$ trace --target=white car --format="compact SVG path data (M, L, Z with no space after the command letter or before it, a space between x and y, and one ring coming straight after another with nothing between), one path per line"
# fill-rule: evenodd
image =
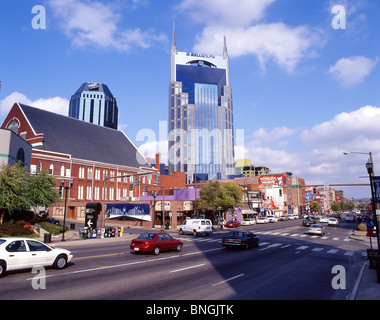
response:
M239 225L246 226L257 224L256 223L255 219L249 218L245 219L241 222L241 224Z
M256 223L257 221L257 224L269 223L269 221L267 217L260 217L262 218L257 218Z
M207 219L187 219L180 225L179 230L179 234L190 233L191 233L195 236L202 234L206 234L206 236L208 236L213 233L212 224L211 220Z
M278 218L275 216L267 216L268 221L271 223L278 222Z
M324 235L325 233L324 226L323 226L320 224L311 224L308 230L308 234L313 234Z
M319 222L322 223L328 223L328 218L325 216L323 216L319 218Z
M329 218L328 221L328 226L338 226L339 222L338 223L338 219L334 218Z
M61 270L66 267L68 263L72 260L73 254L68 250L51 247L35 239L10 237L8 238L0 238L0 277L4 275L6 271L25 269L32 268L36 266L42 266L46 267L51 266Z

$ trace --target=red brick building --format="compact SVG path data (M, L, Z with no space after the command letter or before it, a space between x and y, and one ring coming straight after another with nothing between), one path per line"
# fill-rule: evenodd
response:
M122 201L138 199L144 190L144 185L137 185L130 191L131 177L116 177L126 175L147 173L139 178L142 183L154 183L157 170L152 167L124 133L120 131L96 125L21 104L15 103L0 128L10 129L32 145L31 174L37 170L47 170L52 175L57 177L57 189L63 181L65 186L69 186L72 180L72 188L68 190L67 205L67 218L76 218L83 219L85 215L85 207L88 202L102 202L104 192L106 203L116 203ZM57 206L50 208L50 216L64 217L64 200ZM104 180L108 177L104 190Z

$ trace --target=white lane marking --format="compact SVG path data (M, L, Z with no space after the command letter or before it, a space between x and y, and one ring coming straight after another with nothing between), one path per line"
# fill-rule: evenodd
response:
M216 286L222 284L240 277L244 276L244 274L240 274L240 275L235 276L225 280L212 285L212 286Z
M200 265L191 266L183 268L170 271L169 273L173 273L182 271L191 269L200 267L206 265L204 264L198 264Z

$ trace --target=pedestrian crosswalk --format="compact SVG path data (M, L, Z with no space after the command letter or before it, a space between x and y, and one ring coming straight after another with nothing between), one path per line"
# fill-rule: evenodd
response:
M294 254L298 254L303 252L320 253L326 253L327 255L331 255L340 254L344 256L351 257L356 253L356 251L340 249L331 248L331 246L324 247L320 244L312 243L303 245L299 245L290 243L282 243L276 242L260 241L258 252L273 249L285 249L294 248ZM220 236L216 238L212 237L201 238L199 237L186 237L177 237L175 238L185 242L206 243L217 243L221 244L222 241ZM359 256L366 257L367 254L366 251L359 252L356 254ZM321 239L326 240L330 237L324 237L316 236ZM293 234L289 234L290 237L296 237L299 235ZM339 241L339 238L332 238L331 240L335 241ZM302 237L308 236L304 234L298 236ZM258 231L256 234L260 234ZM310 236L311 239L314 236ZM264 233L267 235L268 233Z

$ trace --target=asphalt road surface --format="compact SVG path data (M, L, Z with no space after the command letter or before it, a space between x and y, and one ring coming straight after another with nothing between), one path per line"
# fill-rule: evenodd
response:
M72 262L65 270L46 269L46 273L32 274L30 270L12 272L0 279L0 300L15 299L27 299L62 300L66 299L139 300L265 300L345 300L351 294L362 265L366 260L366 244L348 238L355 225L343 222L338 228L326 226L326 234L322 236L307 235L307 227L301 226L301 220L292 221L238 228L245 230L251 230L259 236L260 244L258 248L226 250L221 244L221 236L228 231L219 231L208 237L204 236L196 237L171 233L184 242L184 246L181 252L160 253L157 257L150 254L137 254L129 250L130 241L122 241L104 245L94 245L87 241L84 245L69 247L75 256ZM334 286L337 275L341 276L339 281L340 289Z

